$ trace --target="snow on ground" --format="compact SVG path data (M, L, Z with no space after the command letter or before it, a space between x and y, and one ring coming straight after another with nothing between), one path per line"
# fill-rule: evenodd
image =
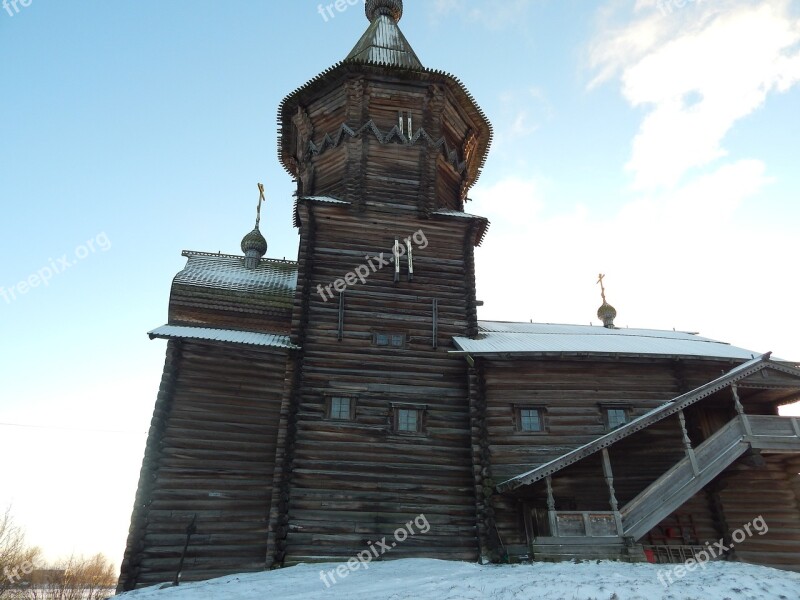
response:
M678 565L631 564L614 562L542 563L497 566L423 559L406 559L371 563L350 571L344 565L345 579L335 575L335 569L342 564L303 565L269 572L230 576L200 583L185 583L176 588L147 588L119 596L125 600L444 600L728 600L800 600L800 574L733 562L713 562L678 577L674 570ZM327 575L329 587L322 581L320 571L334 572L335 582Z

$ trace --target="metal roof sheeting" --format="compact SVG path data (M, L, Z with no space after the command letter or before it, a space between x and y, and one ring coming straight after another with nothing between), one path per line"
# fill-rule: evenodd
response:
M292 300L297 284L298 271L296 262L270 259L262 259L256 269L247 269L244 265L244 258L240 256L183 251L183 256L187 257L188 261L184 269L175 276L174 283L186 285L240 292L266 294L285 297Z
M451 216L470 219L477 219L486 221L489 220L485 217L475 215L461 211L450 209L440 209L430 213L434 215L447 216Z
M477 354L548 354L571 353L575 354L681 356L750 360L759 353L699 336L693 333L644 329L612 329L590 326L480 321L478 338L455 337L454 342L459 351Z
M260 346L265 346L289 349L298 349L290 341L289 336L254 332L205 328L186 326L165 325L147 333L151 339L157 338L166 339L189 339L224 342Z
M422 69L422 64L396 22L393 18L387 15L379 15L371 24L345 60L413 69Z
M319 203L323 203L345 205L351 205L352 203L348 201L343 200L328 196L304 196L299 200L306 200Z

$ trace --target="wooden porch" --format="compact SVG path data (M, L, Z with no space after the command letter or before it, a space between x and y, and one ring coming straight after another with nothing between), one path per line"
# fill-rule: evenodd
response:
M634 561L646 559L643 546L649 533L701 492L707 492L722 473L743 465L759 466L769 456L800 455L800 418L746 413L740 394L746 394L745 401L767 396L785 398L787 389L791 387L793 396L797 393L800 371L780 365L775 369L794 378L776 385L774 373L752 376L774 366L767 355L738 367L728 374L672 401L619 429L556 460L499 485L499 492L511 492L525 505L525 522L530 549L537 560L581 558L611 558ZM639 432L645 435L654 427L660 427L662 438L665 431L674 430L672 462L662 463L642 488L631 489L631 472L639 477L646 469L630 467L636 464L636 455L626 454L622 441ZM599 487L592 487L592 471L601 469L607 491L607 503L604 508L598 502ZM564 505L565 485L577 491L584 487L580 510ZM728 420L718 421L702 435L698 433L698 418L707 425L726 411L730 411ZM541 507L542 495L527 486L538 480L546 485L546 511ZM616 486L626 490L620 503ZM694 405L704 399L706 408ZM788 510L798 510L794 500ZM556 485L560 488L561 496L553 492ZM615 470L623 474L615 482Z

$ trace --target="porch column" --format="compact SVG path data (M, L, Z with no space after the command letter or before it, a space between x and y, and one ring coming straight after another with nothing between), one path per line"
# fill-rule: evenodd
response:
M545 478L547 489L547 498L548 514L551 536L558 537L558 528L555 503L554 494L553 496L552 480L551 475Z
M738 387L734 382L731 386L733 396L736 410L742 421L744 426L745 432L747 436L752 436L752 430L751 425L742 405L740 399L738 392Z
M687 431L685 415L683 409L678 413L683 439L683 443L687 457L688 457L691 463L693 472L697 477L700 473L698 462Z
M607 448L602 449L603 466L604 476L609 489L610 499L610 505L614 514L615 521L618 535L621 537L623 536L623 530L622 521L614 486L613 473L610 461L609 453Z

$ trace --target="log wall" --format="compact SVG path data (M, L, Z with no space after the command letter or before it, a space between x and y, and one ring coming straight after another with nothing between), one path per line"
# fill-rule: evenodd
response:
M125 561L122 570L121 589L129 589L171 580L175 574L186 538L187 527L195 516L197 529L191 540L184 565L183 580L199 580L234 572L264 569L267 539L267 513L270 502L278 423L286 369L286 352L275 349L183 341L173 342L169 346L164 378L149 437Z
M667 401L716 377L731 365L710 361L676 361L664 359L640 359L610 360L571 358L559 359L542 357L535 359L482 359L486 401L485 419L487 424L492 480L499 483L546 463L606 433L603 405L621 405L630 407L629 419L637 418ZM614 445L610 450L617 499L621 507L685 456L678 417L671 417ZM610 510L610 500L601 464L597 455L565 469L553 477L554 492L559 510ZM545 484L541 482L514 494L497 495L492 498L494 518L502 543L507 546L524 546L528 541L520 524L523 507L532 504L544 506ZM525 433L517 431L514 412L517 405L545 409L547 433Z
M784 456L776 455L765 455L766 465L760 468L748 467L740 460L723 474L725 487L721 490L720 495L728 525L732 532L741 529L761 516L770 530L764 535L749 535L733 549L738 560L784 569L800 571L800 510L789 467Z
M430 524L430 532L414 536L393 548L391 558L418 556L473 560L478 556L475 522L475 496L471 462L466 360L448 354L452 337L468 331L474 284L464 253L472 250L473 233L468 219L424 219L412 214L402 219L392 212L373 208L373 203L392 202L390 190L371 198L363 212L354 214L354 208L301 203L303 230L315 223L308 253L314 256L305 266L310 288L306 304L298 300L296 330L302 333L302 383L295 397L296 430L286 470L288 529L285 541L276 544L277 559L284 564L315 560L346 560L397 529L423 513ZM349 286L344 295L342 339L339 335L340 295L324 300L315 286L326 286L367 261L364 256L390 255L395 236L404 238L421 229L425 234L427 247L414 246L414 281L409 283L406 259L402 261L402 281L395 284L392 265L371 273L365 282ZM397 433L393 421L396 402L424 408L424 427L418 435ZM333 421L325 411L329 395L348 396L357 404L352 420ZM376 332L398 333L406 336L403 348L378 347L373 343ZM433 342L433 299L438 300L437 348Z

